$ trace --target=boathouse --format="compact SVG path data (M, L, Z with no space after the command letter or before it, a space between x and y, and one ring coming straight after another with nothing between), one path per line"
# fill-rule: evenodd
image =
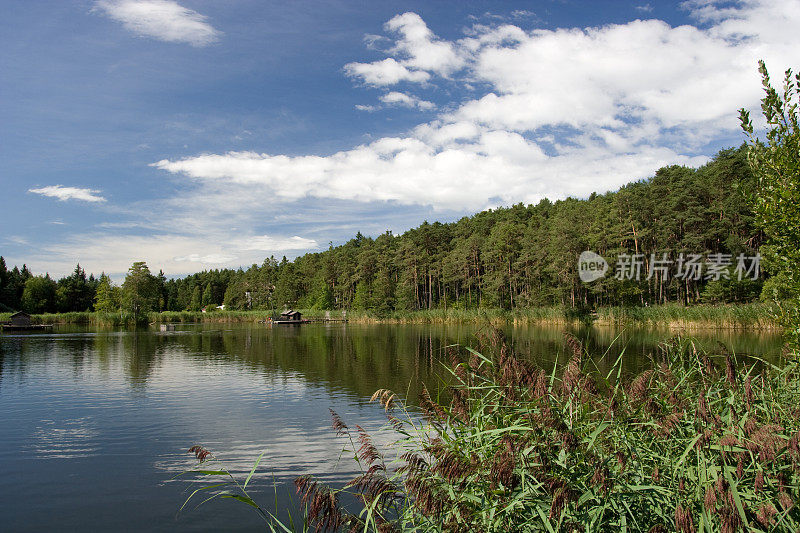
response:
M10 316L9 325L14 326L19 326L24 327L31 326L32 324L31 316L24 312L18 312Z
M284 321L295 321L299 322L302 321L302 315L300 312L293 310L288 310L281 313L279 320Z

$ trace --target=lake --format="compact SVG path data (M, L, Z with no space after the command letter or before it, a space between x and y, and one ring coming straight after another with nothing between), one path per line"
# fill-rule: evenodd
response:
M191 477L171 479L196 464L186 450L199 442L214 452L243 480L261 451L266 453L252 486L256 499L266 507L291 508L292 479L311 473L334 484L354 477L352 460L340 453L345 443L332 432L328 408L336 410L352 428L357 423L372 431L385 423L383 409L367 400L377 388L390 388L415 401L424 382L434 391L446 380L445 347L452 344L473 345L479 328L472 326L317 324L268 328L257 324L178 325L176 331L118 331L58 326L52 333L0 335L0 467L5 481L0 485L0 523L6 531L76 530L89 531L128 530L252 530L262 524L251 508L231 500L211 503L196 510L177 511L191 491L200 487ZM506 330L517 352L549 368L565 351L561 332L566 329L577 334L596 355L599 368L607 367L624 347L625 369L633 373L671 332L657 329L576 328L535 326ZM782 344L778 332L705 331L692 331L700 344L713 349L719 341L735 352L777 360Z

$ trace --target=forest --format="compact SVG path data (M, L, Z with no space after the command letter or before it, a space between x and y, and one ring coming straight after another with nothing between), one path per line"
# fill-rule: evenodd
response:
M358 234L349 241L321 252L304 254L293 261L271 257L246 269L213 269L170 280L161 272L153 276L145 264L137 263L137 273L149 276L142 310L169 311L212 309L223 304L229 310L300 308L364 310L378 314L425 309L519 309L548 306L588 309L605 306L645 306L669 303L681 304L747 302L761 297L781 297L782 280L776 277L734 275L733 264L717 279L705 276L680 278L651 268L653 257L675 262L684 254L721 254L753 256L759 252L764 236L757 228L751 206L756 182L746 160L746 147L721 150L709 163L697 169L671 165L658 170L655 175L604 194L593 194L585 199L543 200L535 205L517 205L484 211L451 223L426 222L398 236L388 232L373 238ZM26 266L9 268L0 256L0 311L23 310L34 313L98 310L115 311L125 304L123 287L116 287L106 275L88 275L79 264L71 275L54 281L48 274L34 275ZM586 284L578 277L578 257L583 250L592 250L607 259L612 271L602 279ZM613 276L614 258L623 254L642 254L640 279Z

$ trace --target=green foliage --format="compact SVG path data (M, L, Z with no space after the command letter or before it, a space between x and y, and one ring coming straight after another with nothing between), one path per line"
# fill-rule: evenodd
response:
M384 316L388 314L394 309L395 301L394 295L395 288L391 278L391 273L386 269L382 269L377 273L373 283L372 300L372 308L377 312L379 316Z
M468 362L454 361L450 403L440 404L423 394L422 405L430 427L417 427L413 417L389 418L401 434L405 451L398 469L381 468L383 458L373 451L363 454L365 438L359 438L366 475L348 485L361 496L372 519L370 530L377 530L381 520L392 521L392 505L401 509L395 524L405 531L598 531L603 530L668 531L795 531L800 525L800 476L796 467L800 458L800 424L796 415L800 369L794 361L782 369L752 366L738 370L736 358L728 354L717 364L682 338L667 344L649 368L630 381L621 375L621 359L605 377L586 370L584 349L571 337L572 358L558 373L549 374L514 356L502 343L491 357L473 351ZM391 412L397 398L387 391L378 391L384 407ZM347 512L339 508L338 513L349 520Z
M205 307L213 303L213 295L211 285L209 282L206 286L203 292L201 304Z
M263 321L266 314L262 311L228 311L226 307L226 310L214 310L211 314L191 311L166 311L157 313L153 312L149 314L148 320L152 322L169 323L195 323L204 321L217 322L252 322Z
M57 309L62 312L83 311L91 311L93 307L97 283L93 276L87 277L84 269L78 264L72 274L58 281L57 298Z
M303 299L300 300L300 304L305 307L315 310L326 310L334 308L333 296L333 292L327 282L321 276L317 276L312 282L312 288ZM290 305L291 302L286 303Z
M791 68L785 72L783 92L779 93L771 84L765 63L759 60L759 69L765 94L761 105L766 124L766 139L762 141L757 135L747 111L741 110L742 127L749 138L748 161L758 181L754 207L758 223L767 236L767 243L762 249L768 267L777 274L782 274L782 289L790 292L793 303L785 308L784 318L793 331L796 343L800 343L800 312L796 303L800 295L800 204L800 127L798 123L798 110L800 82L800 75L793 75Z
M296 304L298 299L298 287L297 289L298 277L295 273L295 266L287 261L285 257L281 263L275 286L274 297L275 308L289 308Z
M157 308L158 302L158 285L157 280L151 273L145 262L134 262L128 272L122 286L122 309L131 314L134 324L139 324L147 321L147 313Z
M764 282L761 294L761 300L765 302L778 302L789 301L796 295L789 279L787 272L779 272Z
M200 311L202 308L202 297L200 285L196 285L192 291L191 302L188 309L192 311Z
M710 163L698 169L675 166L661 168L652 178L631 184L616 191L582 200L571 199L490 210L447 224L426 222L398 236L387 233L371 239L360 234L345 243L322 252L306 254L292 261L265 261L263 265L231 273L225 301L233 309L270 309L270 287L276 308L293 307L361 310L381 317L396 312L442 309L521 309L557 306L590 309L607 306L649 306L668 303L696 304L700 302L750 301L758 297L758 284L718 284L705 293L710 280L656 276L646 279L651 254L667 253L674 262L680 253L748 255L757 254L763 234L756 229L748 196L755 185L743 148L720 151ZM612 260L610 275L591 284L582 283L577 274L577 256L588 248ZM642 253L645 261L640 280L613 280L613 258L620 253Z
M0 308L9 311L18 311L22 306L21 302L26 282L32 275L25 265L20 269L15 266L12 270L8 270L4 259L0 255Z
M29 313L41 313L53 308L56 300L57 284L47 275L29 277L25 282L21 300L22 308Z
M759 280L754 280L750 278L744 278L740 280L735 277L731 278L723 278L707 283L701 294L701 300L703 303L718 304L723 304L739 302L748 302L756 300L762 292L763 283Z
M110 313L119 312L121 305L121 289L113 285L109 277L103 273L100 278L96 291L94 305L95 312L104 313Z
M355 293L352 304L352 309L357 310L366 310L371 308L371 301L370 288L367 282L362 281L357 284Z

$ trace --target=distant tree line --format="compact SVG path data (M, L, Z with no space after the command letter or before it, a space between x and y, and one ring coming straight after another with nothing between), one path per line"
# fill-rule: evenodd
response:
M22 309L34 313L83 311L92 310L99 281L92 275L87 276L84 269L78 264L73 273L56 281L47 274L43 276L34 276L24 264L21 269L15 266L9 271L3 257L0 257L0 311L14 311Z
M652 256L676 262L681 254L729 254L734 263L740 253L752 257L759 251L764 237L756 227L751 206L755 183L743 148L721 150L709 163L697 169L675 166L660 168L653 177L626 185L618 190L584 199L544 200L535 205L518 205L481 212L452 223L425 223L396 237L390 231L373 239L359 234L345 243L322 252L305 254L293 261L271 257L246 269L209 270L177 279L151 274L144 263L135 263L128 275L145 275L146 309L170 311L212 309L223 303L226 309L280 309L285 307L368 310L383 314L394 310L499 308L510 309L557 305L581 308L610 305L650 305L670 302L693 303L745 302L758 298L763 290L780 297L781 279L740 279L729 269L722 279L681 279L662 272L648 276ZM71 275L54 282L48 275L34 277L25 266L8 270L0 257L0 304L5 309L24 309L32 312L86 310L115 310L125 306L125 288L115 287L106 275L88 277L79 265ZM590 284L580 281L576 261L583 250L591 250L611 259L609 275ZM641 279L616 279L613 258L622 254L642 254Z

